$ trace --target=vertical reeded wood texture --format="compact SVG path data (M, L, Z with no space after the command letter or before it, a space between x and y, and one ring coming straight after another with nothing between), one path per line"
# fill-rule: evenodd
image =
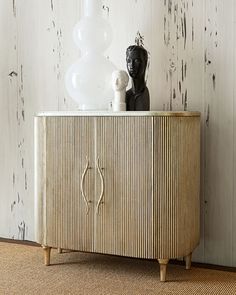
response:
M156 257L161 258L179 257L189 255L199 242L200 234L200 194L199 190L200 186L200 118L194 117L189 118L173 117L156 117L154 120L154 144L153 163L154 173L153 178L154 194L153 198L154 202L154 252Z
M106 253L138 257L149 258L153 258L152 249L152 223L153 219L152 214L152 117L103 117L97 119L97 143L96 156L100 157L103 170L105 187L103 200L104 202L100 207L100 213L95 218L96 223L95 232L95 248L96 252ZM96 177L96 196L99 195L101 188L100 182L98 177Z
M89 251L93 251L93 203L89 203L89 211L87 212L86 204L82 195L81 188L81 179L87 163L87 159L91 161L93 156L94 142L94 120L82 117L72 118L74 117L65 118L61 117L57 118L53 117L46 120L46 202L46 226L45 239L47 245L68 249L77 249ZM89 201L93 201L94 193L94 174L92 169L88 169L84 182L84 194Z
M44 245L46 244L45 235L46 227L46 209L45 211L46 205L46 123L45 125L46 119L44 118L40 118L36 117L34 121L35 147L34 145L35 161L34 165L35 171L35 206L34 210L35 216L35 237L37 241Z

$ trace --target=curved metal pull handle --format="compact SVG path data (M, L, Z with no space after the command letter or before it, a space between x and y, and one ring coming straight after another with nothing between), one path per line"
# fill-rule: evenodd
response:
M101 181L101 191L100 195L96 208L96 214L99 214L99 208L102 203L103 203L102 200L104 193L104 179L101 168L100 169L99 160L99 156L97 159L97 167Z
M88 201L84 192L84 182L86 174L89 168L89 161L87 155L86 157L86 166L82 175L81 180L80 186L82 195L85 203L86 205L86 214L88 214L89 210L89 205L90 201Z

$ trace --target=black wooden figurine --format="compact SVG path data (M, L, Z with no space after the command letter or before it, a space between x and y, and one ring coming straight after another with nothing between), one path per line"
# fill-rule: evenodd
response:
M131 78L132 84L132 88L126 92L126 105L127 111L150 111L150 100L149 91L146 85L145 74L147 66L148 58L148 54L145 48L141 46L136 45L132 45L127 48L126 53L126 60L128 72Z

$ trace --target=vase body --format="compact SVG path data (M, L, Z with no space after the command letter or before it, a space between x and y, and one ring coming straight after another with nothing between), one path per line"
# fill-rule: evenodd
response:
M74 40L76 44L81 51L82 57L73 64L71 65L66 74L66 87L69 94L79 105L79 109L86 110L104 110L108 108L108 103L112 98L111 75L115 68L115 67L104 55L104 51L110 46L112 39L112 30L110 25L102 16L102 4L100 0L84 0L84 7L85 8L84 15L85 15L75 27L73 33Z

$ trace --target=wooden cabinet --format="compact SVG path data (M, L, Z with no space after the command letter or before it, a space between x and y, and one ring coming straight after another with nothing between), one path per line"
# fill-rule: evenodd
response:
M44 247L46 264L50 264L49 255L51 247L143 258L158 259L161 265L161 280L165 280L166 266L170 258L187 257L187 264L190 265L190 256L199 241L199 207L200 117L199 113L181 112L152 112L92 113L69 113L41 114L35 118L35 176L36 191L35 195L36 239Z

